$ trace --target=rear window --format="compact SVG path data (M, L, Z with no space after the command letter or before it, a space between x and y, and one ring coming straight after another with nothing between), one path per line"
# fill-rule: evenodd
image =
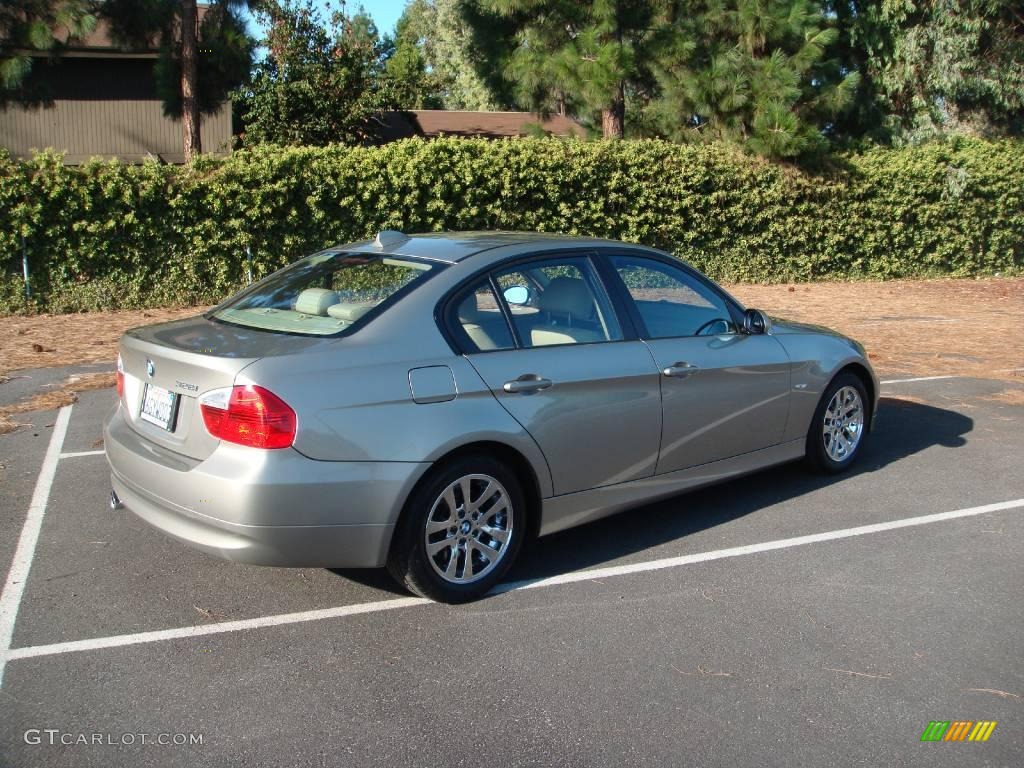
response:
M313 335L331 335L355 328L378 307L406 293L441 266L435 264L402 257L346 253L321 253L305 258L260 281L213 310L210 318L238 325L280 332Z

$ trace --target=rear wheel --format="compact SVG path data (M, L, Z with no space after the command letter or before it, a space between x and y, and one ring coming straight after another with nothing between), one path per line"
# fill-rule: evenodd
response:
M525 501L518 478L505 465L486 455L471 455L458 458L438 468L413 493L397 529L388 560L388 569L396 579L414 593L441 602L464 602L483 595L505 575L517 555L526 531Z
M809 462L814 468L827 473L836 473L844 471L855 462L864 441L870 418L867 408L868 397L862 381L853 373L844 373L836 377L825 391L813 417L807 437L806 454Z

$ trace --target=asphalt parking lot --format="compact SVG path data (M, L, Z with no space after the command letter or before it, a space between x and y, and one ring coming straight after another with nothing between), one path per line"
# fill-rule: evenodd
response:
M267 569L222 563L165 539L129 513L108 509L109 480L99 441L101 419L115 398L111 390L89 392L59 413L27 415L35 428L0 437L3 509L0 519L0 557L8 569L1 614L0 764L57 766L166 765L596 766L651 765L1020 766L1024 761L1024 409L1013 383L957 378L886 383L879 422L855 472L838 478L814 477L795 464L632 511L539 541L512 573L513 583L474 605L451 607L409 598L381 572ZM998 721L988 741L921 743L921 734L932 720Z

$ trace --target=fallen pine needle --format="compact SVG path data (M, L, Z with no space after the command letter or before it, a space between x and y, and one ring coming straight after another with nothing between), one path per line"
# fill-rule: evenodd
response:
M709 671L701 666L697 666L697 673L682 671L674 665L670 664L671 668L678 673L687 676L691 676L695 674L699 674L706 677L730 677L732 673L726 673L721 671L717 672Z
M865 677L875 679L891 679L892 675L877 675L835 668L825 667L824 670L848 674L854 676Z
M1019 695L996 689L980 688L969 688L964 691L967 692L976 692L991 693L1005 698L1010 697L1020 699Z
M711 672L706 670L702 667L698 666L698 670L702 675L709 676L721 676L726 677L731 676L731 673L720 672Z

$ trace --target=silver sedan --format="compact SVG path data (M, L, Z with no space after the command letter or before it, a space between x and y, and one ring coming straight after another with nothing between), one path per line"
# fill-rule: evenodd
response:
M855 461L877 412L878 381L860 344L824 328L776 320L741 304L689 265L654 249L618 242L534 234L489 232L413 235L382 231L375 240L328 249L293 263L198 317L130 330L121 340L118 363L119 404L105 422L105 442L112 482L111 505L122 505L178 541L236 562L281 566L382 567L417 594L452 602L476 598L501 580L527 541L673 494L800 458L824 473L844 471Z

